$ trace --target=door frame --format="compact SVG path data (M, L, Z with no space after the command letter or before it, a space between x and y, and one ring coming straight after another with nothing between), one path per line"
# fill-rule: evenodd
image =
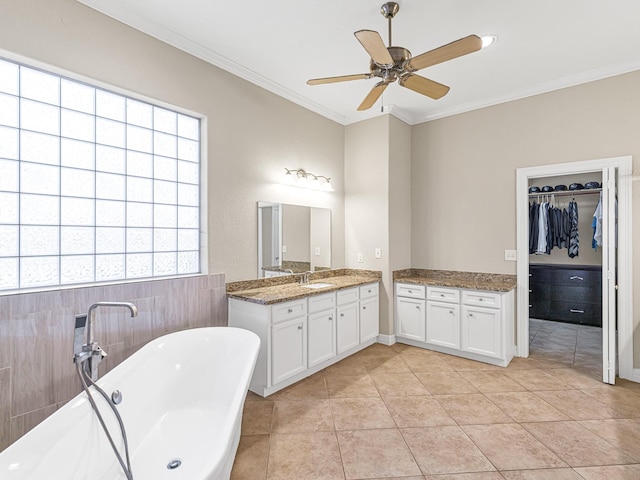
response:
M617 171L618 223L618 256L617 265L618 283L617 314L619 377L640 382L640 370L635 372L633 368L633 296L632 273L632 156L622 156L600 159L538 166L534 167L518 168L516 172L517 246L517 311L516 332L517 356L528 357L529 353L529 207L528 195L529 179L596 172L608 167L615 167Z

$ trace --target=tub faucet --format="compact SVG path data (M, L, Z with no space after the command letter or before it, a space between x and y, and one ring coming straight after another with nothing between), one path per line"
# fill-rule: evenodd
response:
M137 308L133 303L127 302L98 302L91 305L86 314L76 315L75 319L74 350L74 363L85 363L85 369L90 375L92 380L96 381L98 377L98 365L107 354L102 349L98 343L94 341L92 330L94 320L96 315L95 310L99 307L124 307L129 309L131 313L131 318L137 316L138 312ZM86 331L86 343L82 343L85 329Z

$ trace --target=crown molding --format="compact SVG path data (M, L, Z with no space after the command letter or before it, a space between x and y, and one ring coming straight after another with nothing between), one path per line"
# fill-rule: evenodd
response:
M80 3L131 27L245 80L322 116L343 125L347 125L386 114L391 114L410 125L414 125L541 94L635 71L640 69L640 61L613 65L590 71L545 82L504 94L441 109L435 109L423 115L414 116L394 105L386 106L380 111L374 109L345 116L287 88L280 84L272 81L256 72L241 65L208 48L131 11L116 4L110 4L108 9L103 8L96 0L75 0Z

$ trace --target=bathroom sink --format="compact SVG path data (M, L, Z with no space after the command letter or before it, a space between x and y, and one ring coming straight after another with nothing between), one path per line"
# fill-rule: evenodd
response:
M327 287L334 286L334 284L330 283L315 283L311 284L306 284L301 286L305 288L316 289L325 288Z

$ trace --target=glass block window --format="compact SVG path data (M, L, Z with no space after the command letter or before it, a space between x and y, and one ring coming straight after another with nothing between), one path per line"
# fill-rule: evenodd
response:
M200 120L192 116L8 60L0 59L0 292L24 289L200 273Z

